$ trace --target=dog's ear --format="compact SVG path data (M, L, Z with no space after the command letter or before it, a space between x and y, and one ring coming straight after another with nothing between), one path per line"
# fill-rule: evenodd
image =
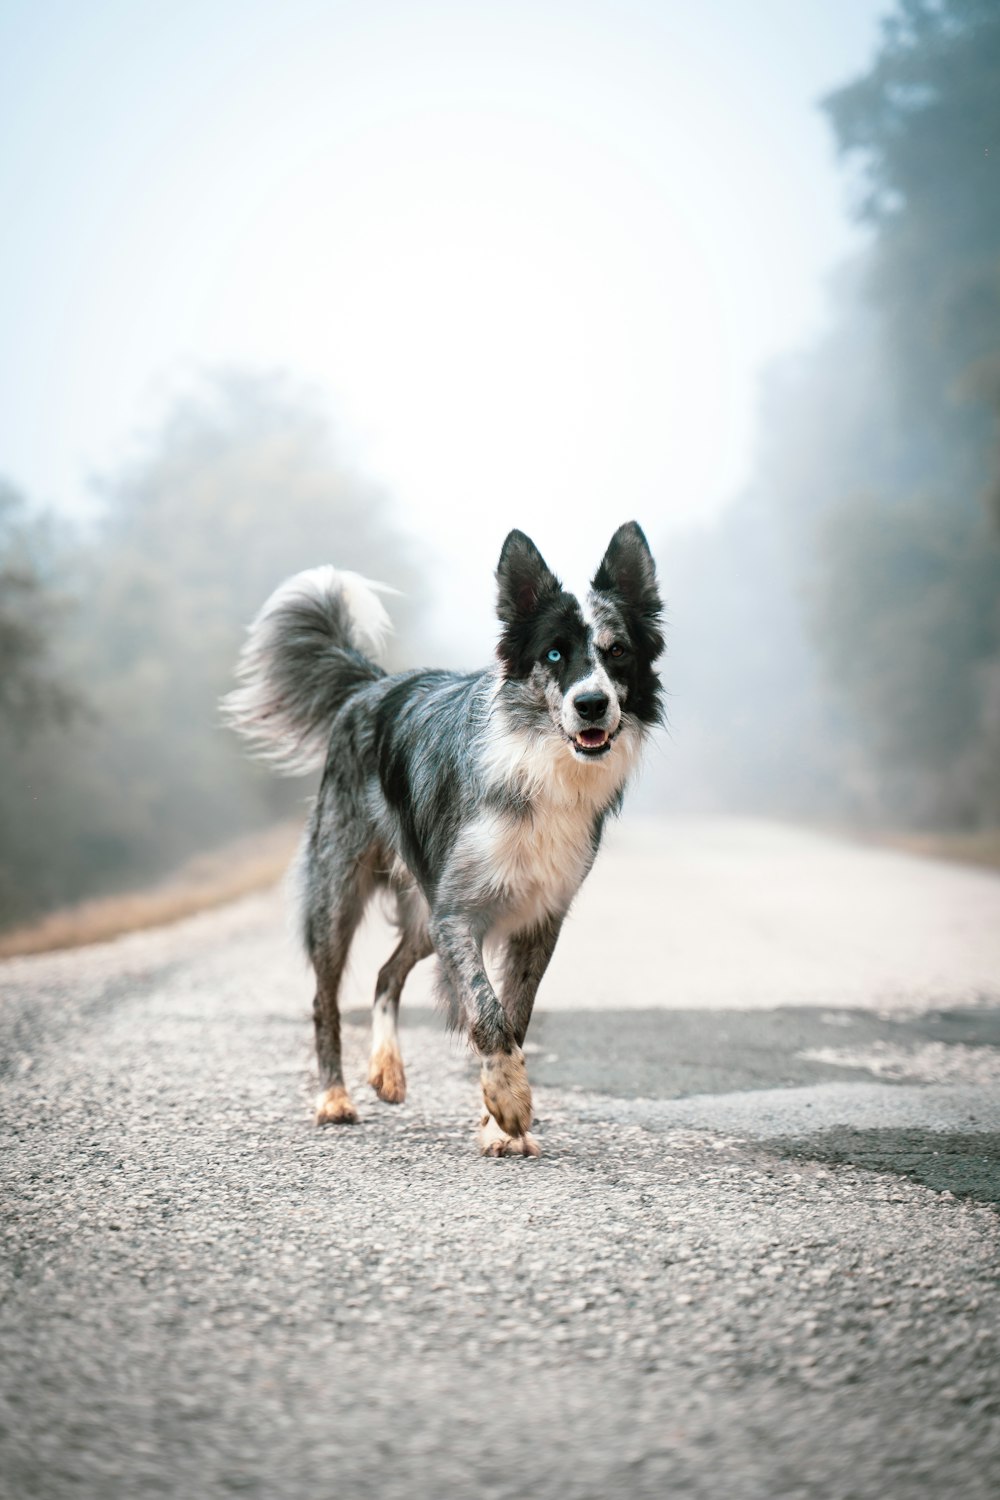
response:
M654 659L663 650L662 605L654 561L644 534L637 522L624 523L615 533L590 586L596 592L613 596L623 605L633 632L641 638L647 651Z
M502 622L509 624L524 620L535 614L541 605L561 591L561 585L530 538L520 530L514 529L508 535L502 547L496 575L498 584L497 613Z
M656 575L655 564L644 534L639 524L633 521L624 524L615 532L591 584L594 590L601 593L616 595L627 605L645 615L658 615L662 607Z

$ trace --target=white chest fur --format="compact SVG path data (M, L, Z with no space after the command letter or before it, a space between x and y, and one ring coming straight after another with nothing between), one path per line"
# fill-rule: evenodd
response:
M588 871L593 858L593 811L589 807L558 805L534 808L532 815L490 814L478 823L475 832L481 864L478 874L488 898L497 905L497 926L507 931L533 926L552 914L565 912Z
M465 878L484 902L495 907L494 936L536 925L547 917L565 913L593 861L595 821L612 800L634 763L636 749L625 733L605 763L581 764L564 745L550 740L534 745L500 765L494 760L495 780L517 789L528 805L527 810L492 809L481 814L460 839L459 859Z

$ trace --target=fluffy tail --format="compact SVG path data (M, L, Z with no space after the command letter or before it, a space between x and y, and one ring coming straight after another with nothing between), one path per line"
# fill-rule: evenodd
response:
M384 676L383 669L372 660L392 624L375 591L395 592L356 574L327 565L302 572L285 581L269 598L252 623L237 665L238 687L222 701L223 719L252 743L255 753L287 775L303 774L322 765L327 752L332 719L353 689Z

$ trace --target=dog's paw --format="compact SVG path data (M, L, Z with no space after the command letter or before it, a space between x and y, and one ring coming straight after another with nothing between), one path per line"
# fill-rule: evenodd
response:
M402 1103L406 1096L406 1078L402 1059L397 1047L384 1043L372 1053L369 1067L368 1082L383 1101L391 1103Z
M343 1085L334 1085L317 1095L316 1103L316 1121L317 1125L355 1123L358 1117L350 1096Z
M483 1059L481 1079L484 1102L488 1111L504 1133L515 1138L526 1136L532 1123L532 1097L522 1051L516 1047L511 1053L496 1053Z
M482 1118L478 1136L478 1143L481 1154L488 1157L521 1156L539 1157L541 1153L538 1143L534 1137L527 1133L518 1137L512 1137L505 1133L491 1115L487 1113Z

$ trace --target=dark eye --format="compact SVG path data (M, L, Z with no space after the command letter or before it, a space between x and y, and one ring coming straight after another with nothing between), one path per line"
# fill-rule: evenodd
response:
M610 646L609 651L610 656L617 659L622 657L625 653L625 648L621 643L615 642Z
M548 661L555 663L560 661L562 658L562 654L558 648L552 647L547 653L547 657Z

